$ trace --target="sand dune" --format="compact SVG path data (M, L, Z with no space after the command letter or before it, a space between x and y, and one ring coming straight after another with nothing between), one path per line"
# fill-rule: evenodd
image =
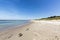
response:
M0 40L60 40L60 21L32 21L30 24L26 25L24 25L24 26L20 28L20 27L13 29L12 29L5 31L0 32Z

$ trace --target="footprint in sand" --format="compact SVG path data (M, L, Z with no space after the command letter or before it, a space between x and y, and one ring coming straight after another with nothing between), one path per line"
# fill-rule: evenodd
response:
M25 30L28 31L30 29L28 28Z
M18 34L20 38L22 36L24 35L21 33Z
M10 38L14 35L12 33L11 35L4 36L3 35L2 40L5 40Z
M8 39L12 37L14 35L10 34L12 35L8 36Z

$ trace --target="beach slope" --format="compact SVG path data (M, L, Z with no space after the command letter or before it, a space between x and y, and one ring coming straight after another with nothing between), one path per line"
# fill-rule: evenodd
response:
M24 27L20 27L13 29L12 29L5 31L0 32L0 40L60 40L60 21L39 21L33 20L30 24L26 25L22 26Z

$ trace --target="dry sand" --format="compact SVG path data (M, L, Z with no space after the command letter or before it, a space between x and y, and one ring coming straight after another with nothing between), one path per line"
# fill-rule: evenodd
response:
M0 40L60 40L60 21L38 21L34 20L36 21L33 20L30 24L26 25L24 25L24 26L20 28L20 27L13 29L8 30L0 32Z

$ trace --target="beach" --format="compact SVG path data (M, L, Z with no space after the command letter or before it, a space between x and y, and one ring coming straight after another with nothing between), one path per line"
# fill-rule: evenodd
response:
M47 21L45 20L32 20L31 23L30 23L26 25L21 26L23 27L16 27L16 28L3 31L0 32L0 40L60 40L60 20Z

